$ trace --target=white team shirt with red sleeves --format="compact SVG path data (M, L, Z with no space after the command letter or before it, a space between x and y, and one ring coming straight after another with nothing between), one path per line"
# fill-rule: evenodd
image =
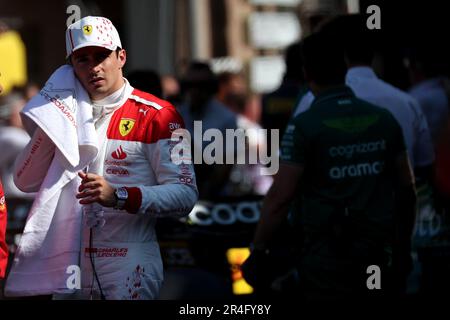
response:
M82 287L86 293L90 291L93 281L89 251L94 256L96 270L99 276L99 280L107 299L156 299L163 281L163 267L154 227L156 217L188 215L198 197L193 166L185 164L176 165L171 161L170 152L173 146L171 135L175 129L184 127L183 120L172 105L151 95L135 89L124 104L111 114L99 119L96 124L101 147L99 155L92 167L114 187L127 186L129 193L127 210L136 214L130 214L109 208L103 208L104 226L93 231L93 247L89 247L89 228L84 228L81 266L82 270Z
M156 217L177 216L188 215L198 198L194 170L191 164L175 164L171 161L170 152L173 146L171 135L175 129L184 128L183 120L171 104L152 95L132 88L127 82L124 90L127 96L122 104L115 107L113 112L103 114L95 123L99 139L100 150L97 159L86 169L103 176L114 187L127 187L129 194L126 211L103 207L99 205L91 206L98 211L96 220L102 220L101 227L93 229L92 247L89 243L89 232L93 213L83 213L83 230L80 262L81 268L81 290L77 293L82 298L89 298L91 287L98 298L98 287L91 269L90 252L94 259L94 263L101 287L107 299L157 299L163 278L163 267L154 227ZM15 183L24 191L31 192L38 191L46 170L51 163L54 146L42 130L37 129L28 146L16 161ZM28 162L27 172L20 171L24 161ZM38 140L40 148L32 148Z
M96 124L101 150L93 166L97 169L87 171L97 173L105 177L108 182L114 186L138 187L140 193L136 195L134 190L131 190L130 195L135 201L130 210L149 214L153 216L182 215L189 211L192 204L188 199L195 199L197 195L193 166L184 164L176 165L170 160L170 152L173 146L171 139L172 132L176 129L184 127L184 122L174 107L169 103L150 94L134 89L125 104L104 119L98 120ZM181 193L186 197L180 197ZM142 201L138 200L142 197Z

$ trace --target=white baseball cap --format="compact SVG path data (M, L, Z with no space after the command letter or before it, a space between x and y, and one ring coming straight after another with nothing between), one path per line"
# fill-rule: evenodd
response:
M122 48L120 37L116 29L110 20L103 17L87 16L72 24L66 29L66 59L75 51L81 48L89 46L96 46L105 48L113 51L118 48Z

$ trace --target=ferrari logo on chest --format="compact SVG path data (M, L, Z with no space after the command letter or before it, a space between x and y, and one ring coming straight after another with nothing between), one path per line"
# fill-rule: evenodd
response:
M129 134L132 130L134 126L135 122L135 120L133 119L122 118L120 121L119 127L119 131L120 133L123 137Z

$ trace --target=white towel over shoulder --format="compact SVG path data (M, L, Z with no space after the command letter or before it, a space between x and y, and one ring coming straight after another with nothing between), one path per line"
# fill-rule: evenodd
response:
M94 160L98 152L98 140L92 117L92 106L87 93L76 78L71 66L65 65L55 71L39 94L29 101L22 112L22 116L26 130L32 136L37 127L41 128L56 146L55 154L28 216L24 231L5 288L5 296L24 296L71 292L67 287L67 282L70 275L66 273L69 266L79 264L82 213L81 206L75 196L81 179L76 174Z

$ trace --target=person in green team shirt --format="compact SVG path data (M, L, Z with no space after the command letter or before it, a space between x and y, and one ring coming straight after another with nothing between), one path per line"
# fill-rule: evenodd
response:
M304 237L298 267L300 293L308 299L337 298L401 292L404 288L404 282L409 266L410 242L415 215L415 185L401 129L398 123L388 111L356 98L351 89L345 85L345 65L341 51L331 38L319 33L305 38L302 51L306 79L316 98L310 109L292 120L288 126L281 145L281 163L273 184L264 201L260 220L254 237L252 254L244 266L244 276L251 278L252 268L252 261L262 261L258 257L266 252L278 228L286 219L291 208L294 222L302 229ZM380 267L381 290L369 290L367 268L372 265Z

